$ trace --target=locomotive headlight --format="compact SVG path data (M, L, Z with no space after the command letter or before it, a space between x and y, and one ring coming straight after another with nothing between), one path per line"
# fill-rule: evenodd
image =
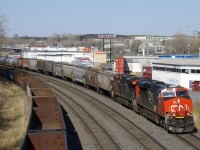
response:
M175 116L175 114L172 115Z

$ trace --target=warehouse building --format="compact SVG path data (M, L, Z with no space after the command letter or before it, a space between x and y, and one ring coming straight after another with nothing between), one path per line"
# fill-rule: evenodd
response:
M200 59L198 58L185 58L179 59L173 58L171 59L160 59L154 62L152 62L152 79L159 80L170 84L179 85L183 86L190 89L192 88L192 82L195 81L199 81L200 79Z

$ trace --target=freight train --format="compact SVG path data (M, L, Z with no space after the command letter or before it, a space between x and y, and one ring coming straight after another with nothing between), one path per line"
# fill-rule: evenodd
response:
M46 84L46 83L30 74L17 70L9 68L0 67L0 74L8 78L9 79L13 80L21 86L25 90L27 94L31 99L30 103L31 105L29 113L30 114L25 135L20 147L20 150L24 150L37 149L35 150L44 149L52 150L56 148L58 150L64 150L68 149L66 132L66 128L61 107L55 95L51 90Z
M5 57L0 59L0 64L23 69L29 70L46 74L61 78L66 80L70 80L75 83L79 83L88 88L93 88L99 93L109 93L113 100L132 109L136 112L144 116L150 120L158 124L163 127L169 132L176 133L193 132L195 129L193 120L192 107L192 101L186 88L179 86L170 85L163 82L150 79L129 74L119 73L102 69L95 68L87 66L75 65L65 63L61 63L50 61L31 59L26 58L10 59Z

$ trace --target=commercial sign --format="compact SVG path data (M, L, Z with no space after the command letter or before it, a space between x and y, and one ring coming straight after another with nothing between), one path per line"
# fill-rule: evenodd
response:
M100 39L115 39L117 36L114 34L99 34L98 37Z

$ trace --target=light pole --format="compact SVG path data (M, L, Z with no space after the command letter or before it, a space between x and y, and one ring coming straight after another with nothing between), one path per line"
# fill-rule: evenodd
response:
M190 54L190 52L189 52L191 45L190 47L189 41L187 46L188 50L188 54Z
M147 57L149 54L148 47L148 43L146 43L146 51Z

